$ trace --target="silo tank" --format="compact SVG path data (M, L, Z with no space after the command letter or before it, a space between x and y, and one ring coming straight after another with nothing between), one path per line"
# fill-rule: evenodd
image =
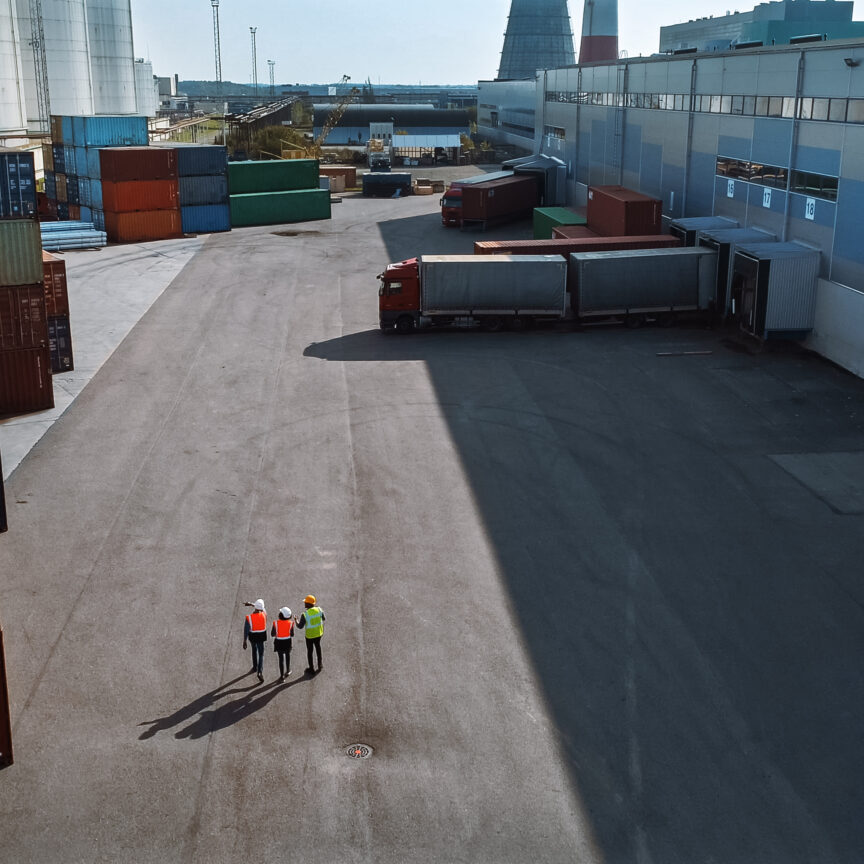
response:
M25 129L24 100L17 35L16 10L14 0L0 0L0 133L20 133Z
M94 114L135 114L137 110L135 83L135 71L130 0L86 0L87 24L89 40L91 77L93 90Z

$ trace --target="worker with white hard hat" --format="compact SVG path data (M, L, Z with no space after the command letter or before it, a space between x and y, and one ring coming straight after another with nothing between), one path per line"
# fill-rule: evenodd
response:
M254 611L245 616L243 650L247 649L247 641L252 643L252 672L257 672L258 680L263 683L263 666L264 644L267 639L267 615L263 599L259 598L253 604L247 603L245 605L254 607Z
M309 594L304 599L304 612L297 623L298 628L305 629L307 656L307 667L306 672L311 675L315 673L313 666L313 648L317 656L318 672L323 669L321 646L321 639L323 635L323 628L325 617L322 609L318 606L316 596Z
M294 625L291 609L286 606L279 609L279 617L272 622L271 633L274 639L274 650L278 656L280 675L280 681L290 676L290 663Z

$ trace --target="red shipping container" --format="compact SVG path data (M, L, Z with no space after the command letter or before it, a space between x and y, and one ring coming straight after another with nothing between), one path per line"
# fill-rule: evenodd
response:
M140 242L181 237L182 233L180 210L157 210L149 211L117 213L105 211L105 228L108 238L114 242Z
M43 250L42 254L43 266L44 290L47 317L53 317L69 314L69 309L66 265L65 261Z
M119 182L141 180L161 180L178 179L176 149L142 146L140 147L103 148L99 150L101 177L103 182Z
M660 234L662 230L662 201L619 186L593 186L588 188L587 219L588 227L599 234L610 236Z
M50 353L48 347L42 348L0 352L0 415L54 408L53 382L51 374Z
M538 181L535 175L525 174L470 185L462 186L462 225L471 222L485 225L529 215L540 202L540 195Z
M177 180L151 180L147 181L102 182L103 208L105 212L128 213L139 211L158 211L179 209L179 186Z
M562 225L553 228L552 235L552 239L572 239L601 236L596 233L584 225Z
M557 254L566 258L573 252L613 251L631 249L672 248L680 246L681 242L672 235L653 235L613 237L600 236L577 238L566 238L542 240L506 241L482 241L474 243L474 254L509 254L548 255Z
M0 287L0 350L4 351L40 348L49 345L44 287L41 282L32 285Z
M40 209L39 221L58 221L58 201L51 199L46 199L44 206L44 214Z

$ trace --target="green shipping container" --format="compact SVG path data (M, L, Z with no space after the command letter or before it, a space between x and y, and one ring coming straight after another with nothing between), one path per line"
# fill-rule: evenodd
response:
M296 160L284 160L228 162L229 194L234 195L312 189L319 188L319 161L314 159L300 159Z
M231 226L236 227L289 223L325 219L329 219L331 215L330 193L326 190L315 189L238 195L230 195Z
M43 281L42 264L42 248L40 223L33 219L0 220L0 286L29 285Z
M533 239L552 239L553 228L563 225L587 225L587 215L578 213L568 208L560 207L551 207L547 208L535 208L533 215Z

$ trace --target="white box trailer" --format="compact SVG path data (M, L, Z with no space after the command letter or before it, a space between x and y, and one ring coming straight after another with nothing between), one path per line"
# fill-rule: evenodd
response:
M638 323L648 317L662 317L681 312L706 311L712 308L715 299L717 255L713 250L697 247L571 253L568 285L574 315L579 318L604 317L626 318L631 323Z
M465 255L429 255L419 258L420 274L421 315L425 317L468 317L491 322L493 318L564 318L567 313L567 263L561 256L551 255L536 256L508 255L483 256Z

